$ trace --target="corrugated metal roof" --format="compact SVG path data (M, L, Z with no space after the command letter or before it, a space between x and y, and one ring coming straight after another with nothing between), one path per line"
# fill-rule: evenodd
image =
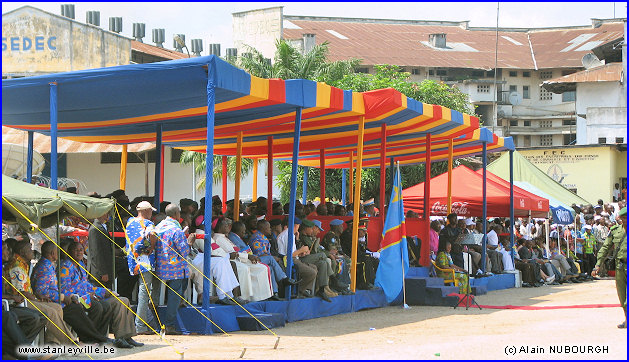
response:
M135 51L170 60L188 58L187 54L182 53L164 48L159 47L132 40L131 45L132 51Z
M93 143L85 143L72 141L58 137L58 153L81 153L104 152L122 152L122 145L116 145ZM27 132L8 127L2 126L2 144L8 144L27 145L28 139ZM50 137L39 133L34 133L34 148L37 152L44 153L50 153L51 144ZM154 149L156 144L150 143L141 143L137 144L132 144L128 145L128 152L139 152Z
M443 25L401 24L354 21L347 19L340 21L331 21L329 17L318 21L314 16L304 20L294 17L288 17L290 21L302 29L283 29L283 36L287 39L301 39L304 33L316 34L317 45L328 40L330 52L329 59L334 61L352 58L362 58L365 65L384 64L393 64L403 66L445 67L485 69L493 69L495 65L495 54L496 32L490 29L477 30L451 25ZM581 67L581 57L596 45L623 34L623 22L604 23L598 27L566 28L518 31L498 31L498 68L536 69L531 52L532 47L538 68ZM436 33L447 33L447 44L454 44L448 49L438 49L428 45L429 35ZM579 37L586 38L583 42L575 44L575 39ZM333 33L339 34L349 39L341 39ZM560 52L571 46L569 50Z
M536 31L531 31L530 36L535 58L540 69L549 68L576 67L582 67L581 59L586 54L591 52L591 49L601 44L623 36L623 22L616 22L614 23L604 23L599 28L586 27L579 29L563 29Z
M622 63L610 63L597 67L578 72L568 75L548 80L544 83L573 83L596 82L603 82L620 81L622 77L622 70L623 68Z
M597 82L617 82L621 81L623 68L622 63L610 63L604 65L556 78L545 81L542 85L548 91L555 93L562 93L568 91L572 91L576 89L576 83Z

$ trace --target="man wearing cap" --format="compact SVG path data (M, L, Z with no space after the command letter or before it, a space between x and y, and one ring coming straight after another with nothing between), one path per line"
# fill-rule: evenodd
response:
M298 270L300 282L299 283L299 296L304 297L312 297L314 294L314 290L310 291L310 289L315 281L317 274L317 269L315 265L305 263L300 260L300 256L305 256L309 252L309 248L306 245L298 249L295 242L296 237L299 238L299 229L301 222L300 218L295 217L294 222L294 234L292 238L292 256L293 264ZM287 226L288 218L284 218L282 222L283 231L277 236L278 244L278 252L281 257L285 258L287 254L288 244L288 228ZM331 301L326 296L323 300ZM286 260L284 259L283 265L286 266Z
M583 272L587 273L587 276L591 278L591 274L594 267L596 263L596 258L595 254L597 249L596 246L596 238L592 231L592 225L585 225L585 233L583 236L583 265L584 269Z
M327 298L336 297L338 294L332 291L329 287L330 276L334 274L331 265L327 262L328 258L323 251L320 246L319 240L315 236L314 228L317 227L315 223L305 218L301 223L298 244L301 247L307 247L308 254L300 257L302 262L315 265L317 268L317 276L315 289L316 291L316 295L321 297L325 300L322 296L326 296Z
M175 327L177 312L180 305L183 294L186 289L189 276L190 276L188 264L186 258L190 251L186 236L178 220L180 219L180 210L178 206L174 204L169 204L165 209L166 218L157 225L155 229L159 236L159 240L156 244L156 266L157 276L164 281L168 287L168 298L165 316L163 320L165 327L165 333L171 335L177 335L182 334Z
M155 319L149 307L149 297L154 303L156 298L156 290L159 286L158 281L153 279L153 275L150 271L155 271L155 257L154 250L157 240L157 236L154 229L154 225L150 220L153 211L156 211L148 201L142 201L135 207L138 213L138 217L131 217L128 219L125 231L127 259L130 274L135 276L139 275L143 278L139 284L137 315L135 323L138 334L147 334L151 333L150 329L142 320L150 324Z
M626 328L626 314L627 264L627 216L627 208L623 207L618 214L618 218L622 225L616 225L611 228L609 235L598 253L598 257L596 265L592 272L592 276L596 276L600 266L607 254L607 252L613 245L615 253L615 260L616 268L615 275L617 292L621 306L622 306L625 314L625 321L617 326L620 328Z
M367 248L368 243L367 240L368 235L367 228L368 218L359 218L358 236L357 261L351 261L357 263L356 287L359 289L370 289L374 288L375 275L379 263L378 259L370 255ZM353 219L346 221L347 227L345 231L341 235L341 244L345 253L351 256L352 250Z
M321 244L321 240L318 236L323 230L321 220L312 220L315 225L313 229L313 235L319 243L320 252L322 252L326 255L328 264L331 266L333 272L330 276L329 283L329 287L333 292L337 292L341 294L345 294L349 293L349 283L346 283L340 280L340 274L343 268L344 261L343 257L338 254L338 250L335 248L331 251Z
M335 273L341 274L343 270L348 270L351 263L350 257L344 254L340 244L340 236L343 231L343 221L339 219L335 219L329 222L330 229L321 241L321 246L325 249L324 251L328 257L332 260Z

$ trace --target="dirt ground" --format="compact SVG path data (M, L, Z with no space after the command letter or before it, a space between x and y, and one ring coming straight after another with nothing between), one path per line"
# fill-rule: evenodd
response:
M456 309L445 307L412 306L408 311L396 306L292 323L273 331L281 337L277 350L273 349L276 338L268 332L235 332L230 335L196 336L166 336L176 349L183 352L183 359L239 359L245 347L244 359L598 359L627 359L627 332L616 327L624 318L621 307L537 310ZM490 292L476 299L482 305L557 306L596 304L618 304L614 281L610 279L591 282L534 288L517 288ZM116 351L116 359L181 359L174 349L156 336L137 336L137 340L146 343L145 347ZM573 348L574 353L556 350L560 346ZM589 354L587 347L592 346Z

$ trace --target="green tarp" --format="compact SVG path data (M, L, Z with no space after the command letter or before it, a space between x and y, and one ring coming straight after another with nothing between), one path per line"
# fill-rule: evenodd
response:
M554 199L565 205L571 205L573 204L582 205L590 203L564 187L534 165L519 153L514 150L513 161L514 181L518 181L525 182L541 190ZM509 153L505 152L496 160L487 166L487 170L504 179L509 181Z
M90 220L101 216L113 208L115 202L110 199L101 199L64 192L34 185L2 175L2 219L3 223L17 223L26 230L31 230L30 223L22 216L20 212L41 228L45 228L57 224L57 209L61 220L68 215L83 216ZM16 208L21 212L16 211Z

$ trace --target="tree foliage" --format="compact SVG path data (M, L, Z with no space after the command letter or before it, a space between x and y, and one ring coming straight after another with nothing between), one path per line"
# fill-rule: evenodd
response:
M195 172L198 175L202 175L196 185L197 189L201 189L205 187L206 157L205 153L190 151L184 151L180 158L180 163L184 165L194 164ZM217 183L222 180L222 156L218 155L214 155L213 182ZM227 157L227 169L228 179L234 181L236 176L236 157ZM241 179L245 177L253 168L253 159L242 158L241 169Z

